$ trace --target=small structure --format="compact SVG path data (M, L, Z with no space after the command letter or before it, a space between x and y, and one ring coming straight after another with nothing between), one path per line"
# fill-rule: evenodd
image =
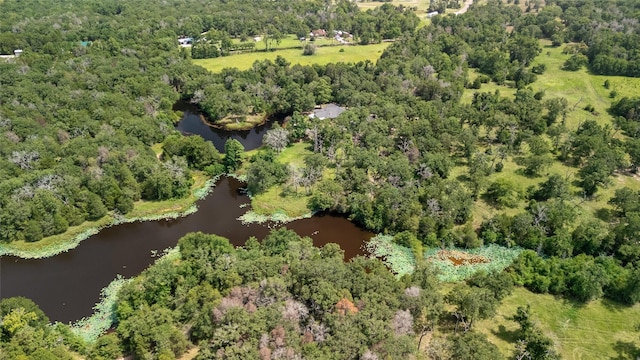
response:
M326 37L327 35L327 34L326 30L322 29L311 30L310 36L315 38L322 37Z
M328 119L332 119L337 117L347 109L332 103L326 105L319 109L315 109L309 116L311 118L316 118L320 120Z
M427 13L427 17L430 18L431 18L439 14L439 12L438 11L435 11Z
M191 37L180 37L178 40L180 46L189 46L193 44L193 38Z
M23 50L19 49L14 50L14 55L0 55L0 59L4 59L7 61L11 61L11 59L14 59L19 56L23 53Z
M353 37L352 35L345 31L337 30L333 30L335 40L342 44L348 44L349 40Z

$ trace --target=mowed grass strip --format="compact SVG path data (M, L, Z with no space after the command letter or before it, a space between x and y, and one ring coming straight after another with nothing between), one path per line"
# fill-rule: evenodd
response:
M386 43L368 45L336 46L318 47L315 55L307 56L302 55L302 49L292 49L280 50L269 52L255 52L208 59L196 59L192 60L194 64L201 66L214 73L219 73L225 68L236 68L240 70L246 70L251 68L254 62L258 61L267 60L274 61L277 56L281 56L292 64L308 65L317 64L322 65L341 62L346 63L356 63L362 61L369 60L375 62L380 57L382 53L391 43Z
M640 338L635 328L640 322L640 304L630 307L604 300L598 300L585 304L576 303L565 299L560 299L548 294L535 294L523 288L517 288L512 295L504 299L497 311L497 315L490 319L479 321L476 326L479 331L486 334L491 342L497 345L505 358L513 357L518 324L506 319L515 314L518 306L530 304L533 321L554 341L557 350L563 359L627 359L625 351L635 348L640 350Z

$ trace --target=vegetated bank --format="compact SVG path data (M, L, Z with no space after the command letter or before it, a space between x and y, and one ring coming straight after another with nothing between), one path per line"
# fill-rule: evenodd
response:
M71 227L63 233L51 236L36 242L17 241L0 244L0 256L15 256L26 259L40 259L57 255L71 250L78 246L81 242L95 235L103 229L125 223L144 221L156 221L162 219L173 219L189 215L197 210L194 204L206 196L216 180L207 180L207 176L203 174L194 174L194 181L188 197L181 199L176 199L157 202L147 202L141 201L135 204L133 211L125 216L116 214L108 215L97 221L87 222L77 226Z
M222 160L202 143L176 144L160 158L150 149L153 144L164 143L172 136L175 117L171 106L180 98L198 105L215 119L244 114L250 109L256 113L289 114L295 109L308 111L315 105L289 89L289 97L305 100L292 107L288 99L279 102L280 106L267 109L259 103L249 107L245 96L218 99L224 78L214 77L202 68L192 65L176 45L179 35L198 37L205 32L219 32L224 38L239 37L241 32L259 33L265 23L263 17L280 20L269 32L284 34L310 31L312 26L326 28L326 22L288 21L299 13L315 13L321 10L317 3L293 1L288 11L265 3L259 15L257 9L240 4L155 4L129 3L125 12L123 6L105 7L99 4L83 4L70 10L66 5L54 4L39 6L5 0L1 5L4 18L0 46L0 53L12 53L17 49L23 49L22 55L2 62L0 121L3 135L0 139L0 204L3 210L0 217L0 242L5 243L36 242L72 229L78 233L111 222L105 216L116 213L126 216L140 200L159 201L183 198L189 194L192 183L191 171L206 171L214 176L222 172L216 165ZM357 24L352 19L362 16L356 6L344 2L331 8L332 13L341 8L337 26L351 32L361 26L388 15L410 18L412 14L397 13L393 6L374 12ZM82 18L95 23L108 22L120 14L117 27L97 28L87 32L84 21L69 22L68 18ZM59 27L63 22L68 27L50 36L41 34L44 27ZM225 21L239 15L252 17L241 21L243 30ZM20 33L14 32L17 18L30 19L22 24ZM401 34L376 25L373 29L397 36ZM187 13L200 19L180 20ZM68 246L45 251L50 254ZM412 27L410 21L399 28Z

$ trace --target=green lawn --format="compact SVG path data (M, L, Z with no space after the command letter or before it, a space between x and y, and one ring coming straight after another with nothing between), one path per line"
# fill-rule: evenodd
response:
M252 197L252 208L254 212L263 215L271 215L278 212L286 213L288 217L298 217L309 213L310 211L307 205L310 195L307 195L304 188L300 187L297 193L292 189L288 189L289 185L278 185L270 188L265 192ZM279 154L277 158L278 162L286 164L292 167L300 168L304 167L304 157L312 153L307 143L299 142L288 147Z
M207 59L196 59L192 60L194 64L199 65L214 73L219 72L225 68L233 67L243 70L249 69L255 61L268 59L274 61L277 56L281 56L291 63L305 65L317 64L324 65L330 63L344 62L345 63L355 63L360 61L369 60L375 62L390 43L382 43L363 46L359 45L337 46L318 47L315 55L309 56L302 56L302 49L289 49L266 52L255 52L239 54L230 56Z
M274 41L270 41L269 45L270 49L283 49L298 48L302 49L303 45L307 42L300 41L298 37L294 34L286 35L278 44ZM318 38L312 42L308 41L319 46L336 45L337 41L332 38ZM255 51L263 51L266 49L264 39L259 41L255 42ZM240 39L232 39L232 43L241 43ZM253 39L250 39L246 42L253 42ZM257 35L261 37L263 35Z
M558 299L550 295L534 294L523 288L517 288L512 295L505 299L494 317L477 323L477 329L487 335L490 341L497 345L506 358L512 356L514 348L514 331L518 329L517 323L505 319L515 314L517 307L530 304L534 320L543 331L554 341L557 350L564 359L636 359L624 351L640 350L640 333L633 328L640 323L640 304L630 307L604 300L593 301L585 305L572 302L565 299Z

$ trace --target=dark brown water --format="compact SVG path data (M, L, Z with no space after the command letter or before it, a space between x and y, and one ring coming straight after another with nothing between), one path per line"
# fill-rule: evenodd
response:
M0 297L24 296L33 299L53 321L69 322L91 315L93 306L99 299L99 291L120 274L125 277L135 276L150 265L156 258L152 257L152 252L175 246L179 238L189 232L200 231L217 234L228 238L234 245L242 245L250 235L262 240L269 231L268 226L259 224L243 225L236 219L250 209L239 205L250 202L247 197L239 193L240 182L230 177L220 180L212 193L198 204L199 211L181 219L143 222L119 225L103 230L98 234L84 241L76 249L50 258L34 260L3 256L0 260ZM344 218L330 215L320 215L307 219L300 220L284 225L302 236L310 236L318 247L331 242L340 244L347 259L363 253L362 246L373 234L357 227Z
M227 139L235 139L241 142L247 151L255 149L262 145L262 139L266 131L271 128L272 121L245 131L227 131L222 129L218 129L207 125L203 116L196 106L183 102L179 102L174 107L175 110L179 110L183 112L182 120L177 124L176 129L186 135L196 134L212 142L218 151L224 152L224 145Z

